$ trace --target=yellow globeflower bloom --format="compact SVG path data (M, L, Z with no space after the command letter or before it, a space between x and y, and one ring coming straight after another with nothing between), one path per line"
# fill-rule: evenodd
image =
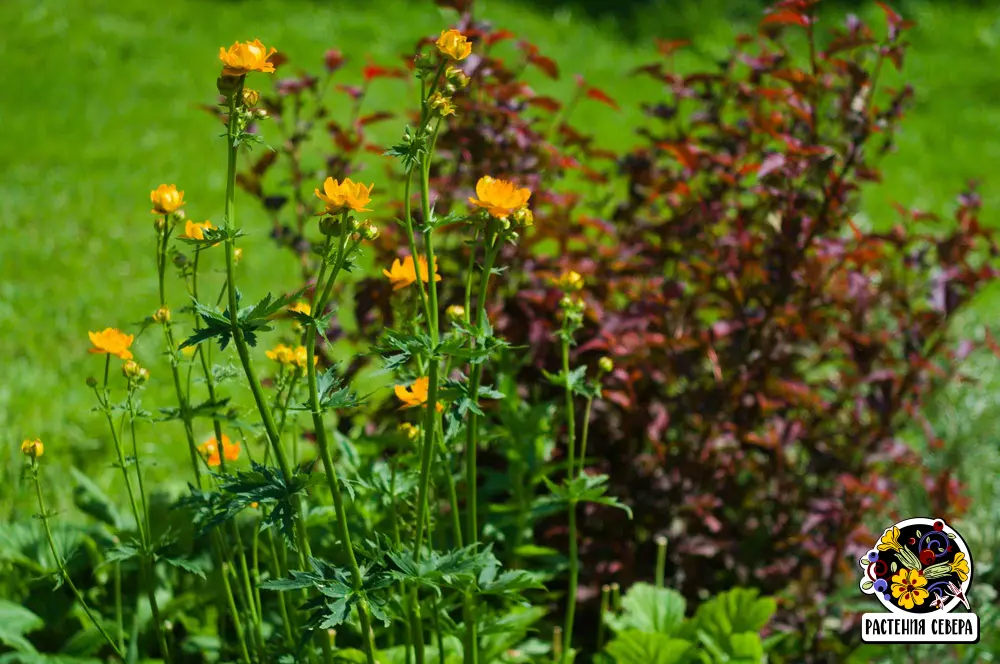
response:
M383 274L388 277L393 285L393 290L396 291L406 287L416 282L417 278L417 274L414 268L414 262L412 256L407 256L401 262L398 258L394 261L389 270L383 270ZM428 282L428 268L427 261L422 255L417 262L420 278L422 282ZM437 265L436 263L434 278L435 282L441 282L441 277L437 272Z
M184 232L179 237L181 238L199 240L204 240L204 231L215 228L210 221L206 221L199 223L188 220L185 224Z
M172 184L161 184L156 189L151 191L150 198L153 205L150 213L157 214L169 214L174 212L184 205L184 191L178 191L176 185Z
M584 285L583 277L578 273L572 270L568 270L552 281L555 285L565 292L572 292L581 290Z
M456 29L449 29L441 32L440 36L436 42L436 46L441 53L457 61L463 60L471 54L472 46L464 35Z
M420 431L418 427L410 423L404 423L399 424L398 430L408 441L413 442L417 441L419 439Z
M199 450L206 459L208 465L212 467L221 465L221 461L219 453L219 445L217 440L214 436L199 446ZM222 434L222 452L226 461L236 461L239 457L241 449L241 441L232 442L227 434Z
M308 361L308 352L305 346L299 346L294 349L292 360L297 367L301 369L306 369ZM318 364L318 357L314 355L313 360L314 365Z
M424 377L416 378L409 388L402 385L395 385L394 390L395 394L400 400L404 402L403 408L407 408L426 405L428 399L429 383L429 377ZM437 409L442 411L442 406L438 402Z
M325 209L320 215L328 214L333 215L341 213L347 209L357 212L371 211L366 206L370 201L370 196L374 183L366 187L362 184L353 182L350 178L346 178L341 182L331 177L327 177L323 184L323 190L315 189L315 195L325 203Z
M89 352L95 354L109 354L114 355L123 360L130 360L133 356L129 349L134 339L134 335L127 335L115 328L110 327L100 332L87 332L93 347L89 349Z
M897 603L905 609L912 610L915 605L921 605L930 594L926 589L927 580L919 570L904 568L900 569L898 573L892 577L892 595L897 599Z
M221 46L219 52L219 57L223 64L223 76L242 76L251 72L274 73L275 67L269 60L276 52L275 47L268 50L261 41L257 39L252 42L235 42L228 50Z
M43 455L44 451L44 445L40 439L31 440L26 438L21 445L21 452L26 456L33 458L37 458Z
M490 215L496 218L503 219L526 206L531 193L528 188L520 188L508 181L484 176L477 181L476 190L477 198L469 198L470 204L487 210Z
M284 344L279 344L272 350L266 351L265 353L268 358L279 363L279 364L286 365L292 364L295 358L295 351Z

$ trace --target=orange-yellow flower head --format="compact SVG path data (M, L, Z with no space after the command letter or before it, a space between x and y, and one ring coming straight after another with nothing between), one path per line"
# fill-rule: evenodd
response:
M416 282L417 278L417 274L414 268L414 261L412 256L407 256L401 262L399 258L393 262L389 270L383 270L383 274L390 280L393 285L393 290L396 291L406 287ZM419 274L421 281L426 283L428 280L428 266L427 261L422 255L417 262L419 269ZM441 281L441 277L437 272L437 264L435 264L435 271L434 278L435 282Z
M294 350L284 344L278 344L274 349L266 351L265 353L268 358L283 365L289 365L294 361L295 357Z
M44 451L44 445L40 439L30 440L25 439L21 445L21 451L24 455L34 459L43 455Z
M583 277L575 271L570 270L563 273L557 278L553 279L553 284L565 292L569 293L578 291L582 289L584 285Z
M308 352L305 346L299 346L294 349L292 362L300 369L306 369L308 361ZM318 356L314 356L312 361L315 366L318 362Z
M221 465L218 440L213 436L199 446L199 451L205 458L208 465L212 467ZM239 458L241 447L240 441L232 442L227 434L222 434L222 453L226 461L235 461Z
M427 376L416 378L409 388L402 385L396 385L394 388L395 395L404 403L403 408L407 408L421 406L425 406L428 400L429 380ZM443 410L442 404L438 403L436 405L438 411Z
M276 70L270 60L277 51L272 47L269 51L259 39L251 42L235 42L228 50L220 46L219 57L223 64L223 76L242 76L252 72L272 73Z
M172 184L161 184L156 189L151 191L150 198L153 205L150 213L157 214L169 214L174 212L184 205L184 191L178 191L176 185Z
M337 215L348 209L358 212L371 211L365 207L370 203L370 195L374 185L372 184L366 187L360 183L355 183L347 177L341 182L329 176L323 183L323 190L315 189L315 195L325 203L325 211L319 214Z
M204 231L215 228L210 221L206 221L199 223L188 220L185 224L184 232L178 237L187 239L204 240Z
M467 38L460 31L453 29L443 30L435 44L441 53L457 61L467 58L471 53L472 47Z
M476 190L477 198L470 198L469 202L473 205L485 209L492 216L499 219L504 219L515 212L525 207L531 194L530 190L526 188L519 188L509 181L497 179L488 176L484 176L477 181Z
M93 345L89 352L95 354L107 354L114 355L123 360L131 360L133 356L129 349L134 339L134 335L127 335L115 328L107 328L100 332L88 332L90 340Z

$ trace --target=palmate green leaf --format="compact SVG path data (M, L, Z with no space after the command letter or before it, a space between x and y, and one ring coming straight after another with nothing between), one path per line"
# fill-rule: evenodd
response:
M693 663L698 661L697 655L693 645L690 641L672 638L662 634L629 631L618 636L605 648L617 664L680 664Z
M586 372L587 368L585 364L570 371L568 381L569 388L575 393L580 393L580 389L585 383ZM542 372L546 379L552 384L559 387L567 387L567 380L566 376L563 372L551 373L543 370Z
M422 135L414 135L409 126L407 126L404 131L403 140L389 148L382 154L399 159L406 171L415 168L420 164L422 157L426 152L426 138Z
M609 614L605 618L608 625L618 634L631 630L649 633L658 633L673 637L683 623L686 609L686 601L680 593L668 588L658 588L648 583L640 582L630 587L622 599L622 615Z
M118 562L119 563L126 561L139 556L141 549L137 542L133 544L123 543L106 551L104 555L104 560L101 566L103 566Z
M544 608L536 606L514 606L507 613L498 616L485 612L478 619L479 624L480 646L482 653L480 661L487 662L502 661L501 657L506 654L508 650L517 647L525 641L534 627L547 613Z
M317 377L317 385L321 411L335 410L358 407L365 400L361 398L349 387L344 385L335 367L331 367ZM289 410L302 411L311 411L311 406L307 401L292 407Z
M90 516L116 529L120 529L121 519L115 505L93 481L75 467L71 467L71 473L76 483L73 493L74 502L79 509Z
M388 329L384 331L380 343L372 347L371 354L376 355L381 355L383 359L383 368L375 374L379 375L390 372L408 363L413 356L429 357L434 347L430 337L425 334L409 335Z
M206 578L205 571L200 564L192 560L186 558L162 555L157 555L155 560L164 562L169 565L198 576L203 579Z
M776 601L771 598L760 598L757 589L735 588L718 595L701 605L693 618L685 623L679 631L679 636L699 642L705 649L715 654L718 659L734 661L747 661L747 657L753 657L758 650L763 651L763 646L759 638L759 633L772 617L776 609Z
M432 589L440 596L442 588L462 588L475 581L482 570L493 563L496 559L489 548L479 551L477 545L470 545L465 547L444 552L432 551L421 557L419 562L415 561L411 551L407 549L387 552L387 556L398 568L389 572L392 578L405 583L413 583Z
M631 520L632 516L631 508L614 497L606 496L608 476L583 474L571 481L567 481L560 485L556 485L547 478L542 478L552 494L549 498L538 501L541 506L549 503L566 504L586 502L604 505L624 510Z
M23 653L35 653L36 649L26 637L26 635L42 627L45 621L28 609L11 601L0 599L0 643Z

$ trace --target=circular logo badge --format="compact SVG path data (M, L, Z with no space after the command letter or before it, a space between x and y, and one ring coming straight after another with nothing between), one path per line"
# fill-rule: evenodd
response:
M973 573L973 561L963 538L942 519L918 517L904 520L886 529L873 548L859 562L864 573L859 586L864 593L874 595L889 611L899 614L927 614L939 611L948 612L961 605L970 610L967 594Z

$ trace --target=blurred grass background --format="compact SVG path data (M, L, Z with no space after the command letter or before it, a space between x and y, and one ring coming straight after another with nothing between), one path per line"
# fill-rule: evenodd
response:
M2 83L0 158L0 375L0 427L6 440L0 453L7 476L0 498L12 499L17 491L18 443L24 437L43 437L48 461L63 467L74 464L107 482L113 481L107 436L84 379L101 371L101 361L87 353L87 331L134 324L155 310L156 282L148 191L163 181L185 189L189 217L221 222L225 166L219 127L196 104L214 102L218 46L257 37L292 57L286 76L300 68L317 71L326 48L339 48L352 59L338 80L353 83L364 60L396 65L421 36L438 33L455 15L427 1L380 0L376 3L305 0L163 0L4 0L0 5ZM894 222L893 201L945 213L967 179L984 178L985 221L1000 226L1000 186L993 169L1000 156L1000 74L996 66L1000 36L1000 5L912 0L894 4L916 23L905 78L916 87L916 103L904 125L898 152L884 160L884 182L865 191L863 215L874 225ZM477 3L479 14L531 41L562 66L561 81L536 80L539 90L566 99L578 72L622 102L653 98L656 89L623 73L655 58L654 37L691 39L695 47L680 61L683 67L709 67L739 32L754 28L764 3L750 0L638 0L633 2L490 0ZM1000 422L994 359L978 355L968 365L981 385L951 389L934 408L940 435L963 452L955 462L973 469L1000 469L993 433ZM290 255L271 246L264 216L244 198L238 205L239 225L249 233L240 286L249 299L296 286L296 267ZM605 144L630 145L641 118L595 105L581 107L573 121L592 130ZM167 481L176 460L187 463L179 424L141 427L146 459L158 459L153 475ZM137 342L136 354L154 373L143 403L148 411L174 402L157 330ZM882 14L872 1L824 3L827 24L854 10L882 31ZM412 91L399 81L379 81L370 95L373 107L410 102ZM976 493L992 502L973 509L1000 507L994 472L970 474ZM967 318L970 323L988 321L997 297L986 297ZM174 310L183 305L180 283L170 285ZM387 122L379 136L394 139L399 128Z

